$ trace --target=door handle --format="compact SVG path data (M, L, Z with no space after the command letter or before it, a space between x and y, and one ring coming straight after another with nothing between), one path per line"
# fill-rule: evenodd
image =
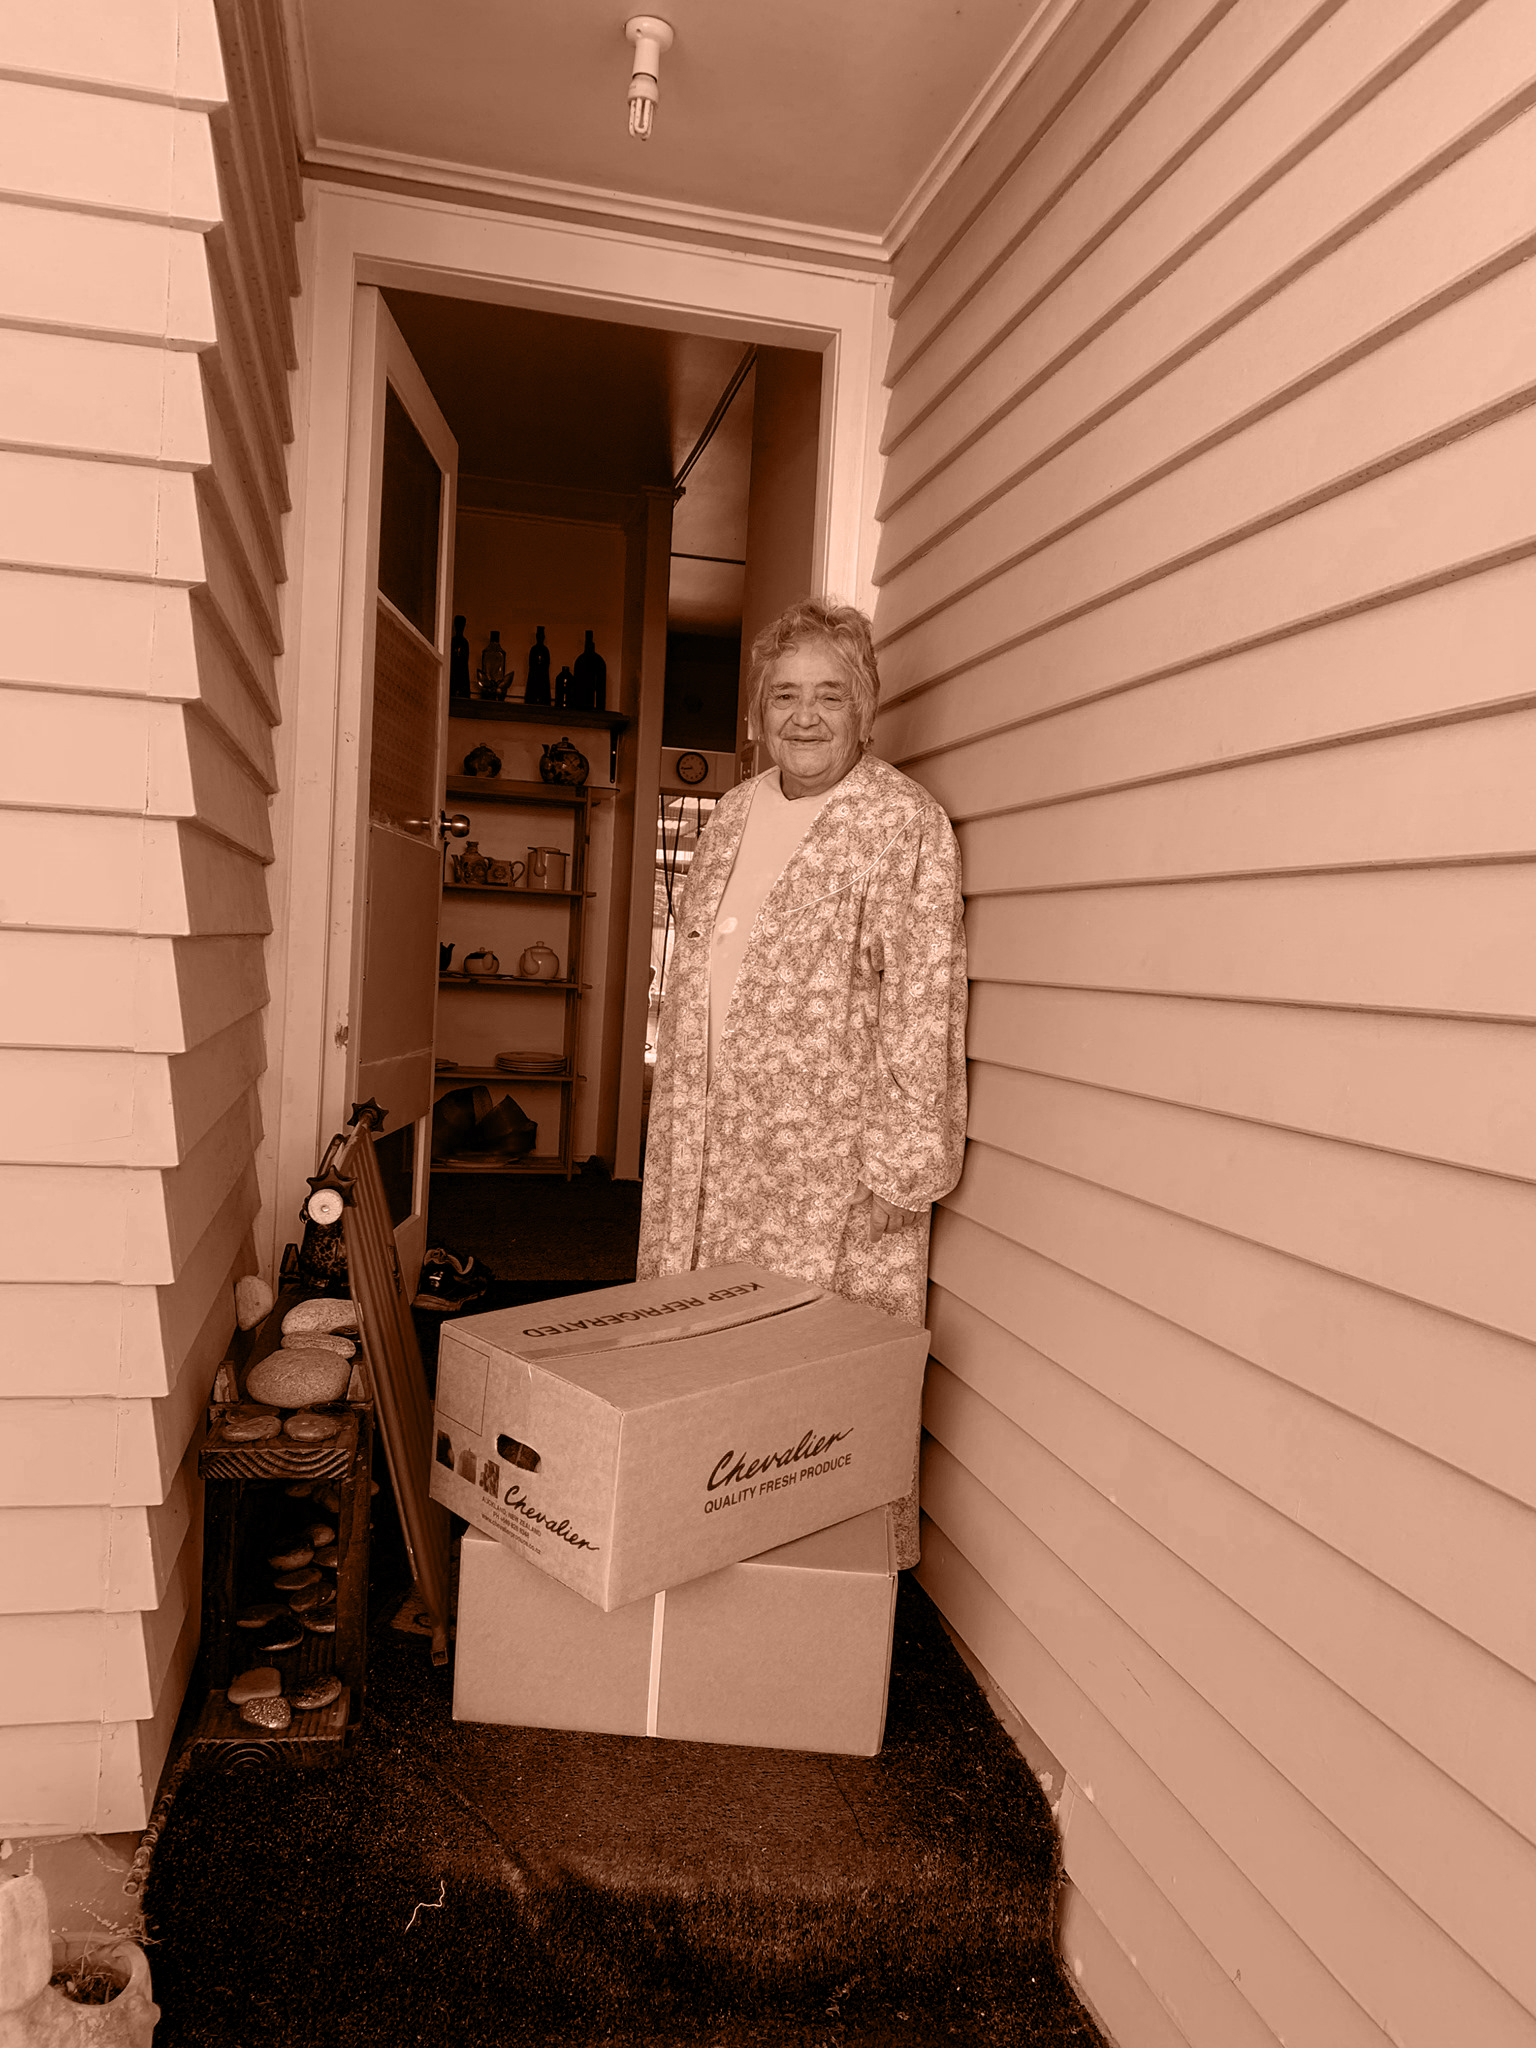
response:
M410 818L401 820L402 828L414 832L435 834L440 831L443 837L466 837L470 827L470 819L465 813L451 814L440 811L436 820L424 818Z

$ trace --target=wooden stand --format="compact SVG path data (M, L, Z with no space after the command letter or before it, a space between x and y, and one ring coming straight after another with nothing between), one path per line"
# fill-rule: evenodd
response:
M244 1761L260 1756L283 1762L300 1762L335 1754L362 1717L365 1693L373 1402L359 1399L337 1409L339 1433L320 1443L299 1442L281 1435L254 1442L230 1442L223 1429L228 1417L251 1412L249 1403L215 1400L209 1410L207 1434L197 1460L205 1488L202 1636L198 1673L207 1693L191 1737L193 1744L219 1744L225 1753L207 1761ZM305 1633L300 1643L285 1652L262 1649L258 1632L238 1629L235 1616L244 1608L280 1597L268 1558L298 1544L306 1527L318 1520L336 1528L335 1633ZM224 1694L239 1671L269 1663L283 1675L284 1690L333 1672L343 1683L341 1696L326 1708L295 1714L288 1729L270 1732L244 1722ZM300 1296L285 1293L242 1360L225 1366L239 1386L257 1359L278 1347L282 1317ZM293 1497L286 1489L299 1483L336 1494L340 1510L333 1514L312 1497Z

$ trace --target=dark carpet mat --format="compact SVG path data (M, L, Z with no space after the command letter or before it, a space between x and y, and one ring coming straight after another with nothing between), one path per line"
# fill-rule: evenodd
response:
M354 1752L315 1772L195 1772L183 1783L155 1855L146 1902L161 2048L243 2048L384 2042L539 2044L875 2043L941 2040L1025 2048L1091 2048L1099 2039L1057 1970L1052 1937L1057 1848L1047 1804L915 1585L903 1582L886 1749L869 1760L453 1724L448 1674L432 1669L423 1640L378 1629L371 1654L371 1702Z

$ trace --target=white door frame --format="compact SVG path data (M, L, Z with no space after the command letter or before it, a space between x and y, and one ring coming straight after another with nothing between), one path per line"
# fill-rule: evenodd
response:
M285 592L280 757L286 771L275 804L274 933L268 949L271 990L258 1256L269 1273L294 1229L298 1205L323 1144L344 1124L357 917L359 784L363 769L361 672L341 660L356 285L377 284L640 325L662 325L823 352L822 443L813 561L815 586L870 607L883 372L889 341L888 276L495 212L470 206L306 181L305 284L297 394L298 432L291 454L293 577ZM659 771L659 759L637 764L641 780Z

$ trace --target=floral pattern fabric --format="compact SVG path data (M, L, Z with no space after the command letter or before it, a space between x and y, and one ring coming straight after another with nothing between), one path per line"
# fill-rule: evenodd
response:
M930 1206L960 1178L966 1114L965 1037L967 987L958 850L950 823L931 795L890 765L866 754L837 787L759 910L708 1077L709 975L713 926L746 821L754 785L740 785L722 799L699 841L681 902L662 1015L647 1140L638 1272L642 1277L740 1261L752 1262L921 1324L925 1315ZM865 1242L865 1207L854 1202L861 1181L888 1203L921 1211L915 1226ZM898 1533L905 1563L915 1558L914 1510Z

